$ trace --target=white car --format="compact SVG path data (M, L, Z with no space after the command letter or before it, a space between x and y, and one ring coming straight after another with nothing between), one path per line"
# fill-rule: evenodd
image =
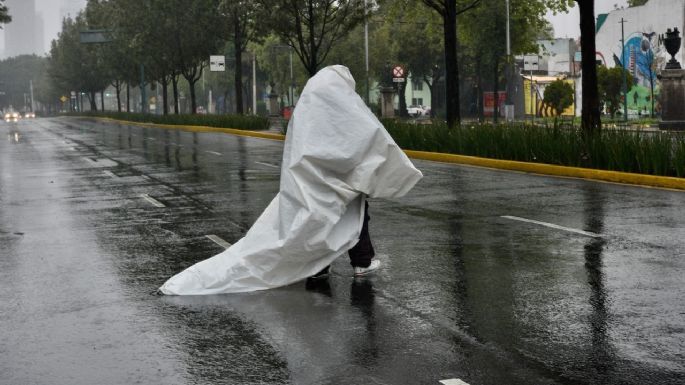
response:
M410 105L407 109L408 114L414 117L417 117L425 115L426 111L426 107L419 105Z
M21 115L17 112L7 112L6 114L5 112L4 118L6 122L16 122L20 119Z

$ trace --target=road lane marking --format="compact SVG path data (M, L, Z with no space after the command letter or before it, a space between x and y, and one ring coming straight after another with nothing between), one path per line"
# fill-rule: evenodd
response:
M166 206L162 203L151 197L147 194L141 194L140 196L147 201L153 205L153 206L161 208Z
M108 170L105 171L103 171L104 174L112 178L117 178L119 177L110 171Z
M93 165L96 165L97 163L96 161L88 157L83 157L83 159L87 161L89 163Z
M459 379L447 379L445 380L438 381L442 384L445 385L469 385L469 384Z
M280 168L280 166L274 164L263 162L256 161L255 163L269 167L276 168Z
M500 216L503 218L518 221L535 224L547 227L565 231L574 233L590 237L597 238L602 237L602 234L599 234L591 232L575 229L562 226L550 223L533 220L514 216Z
M156 139L152 137L147 137L143 140L148 140L155 141Z
M206 235L206 237L218 245L226 249L228 249L231 245L230 243L217 236L213 234L209 234L211 235Z
M73 147L68 148L72 151L76 151L78 150L74 147Z
M204 151L204 152L215 155L220 156L222 156L222 154L218 152L212 151Z

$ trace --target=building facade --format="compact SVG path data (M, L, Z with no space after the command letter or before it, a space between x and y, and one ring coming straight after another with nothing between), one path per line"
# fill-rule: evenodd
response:
M35 0L7 0L6 4L12 17L12 22L4 26L5 46L3 57L12 57L25 54L43 53L39 46L43 46L43 41L42 30L43 32L42 20L36 13Z
M597 19L597 33L596 38L597 58L608 67L623 66L633 75L634 83L628 95L628 108L632 114L647 112L651 108L652 93L656 96L659 92L657 77L658 72L663 68L670 57L663 46L659 42L659 36L665 33L667 29L677 28L682 33L685 28L685 0L649 0L645 5L615 10L607 14L599 15ZM681 64L685 64L685 38L676 58Z

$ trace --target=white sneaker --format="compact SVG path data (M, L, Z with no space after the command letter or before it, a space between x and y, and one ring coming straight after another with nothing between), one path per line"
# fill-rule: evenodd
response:
M367 275L371 273L379 268L381 264L379 260L375 259L373 259L368 267L354 267L354 277L359 277Z

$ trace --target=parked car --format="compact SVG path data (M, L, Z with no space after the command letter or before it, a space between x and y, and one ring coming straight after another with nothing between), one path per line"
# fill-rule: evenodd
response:
M426 111L426 107L419 105L411 105L407 108L407 112L412 116L417 117L425 115Z

